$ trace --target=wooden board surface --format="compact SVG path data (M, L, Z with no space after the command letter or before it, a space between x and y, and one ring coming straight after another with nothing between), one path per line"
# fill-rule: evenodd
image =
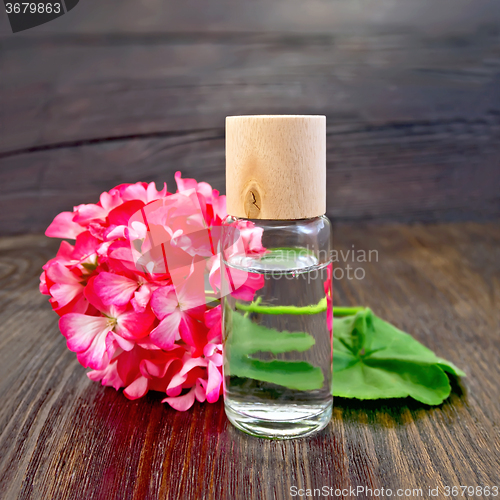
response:
M197 404L185 414L161 405L161 394L151 394L133 403L114 390L89 381L57 329L57 317L37 288L41 265L55 254L57 243L41 236L0 238L0 460L0 499L25 499L257 499L290 498L290 487L306 488L366 486L374 488L422 488L426 499L428 488L440 488L439 498L444 498L444 486L500 486L500 370L498 362L498 339L500 323L500 224L459 223L424 226L393 225L358 227L342 225L335 227L335 249L378 250L378 262L364 263L365 279L334 282L334 298L337 305L369 305L379 315L412 334L431 349L464 369L469 376L454 387L452 397L439 407L428 407L408 400L364 402L336 399L332 422L319 436L288 442L273 442L249 437L230 427L221 404Z
M230 114L323 114L327 115L328 215L337 220L376 220L423 221L489 219L500 215L500 3L488 0L342 1L259 0L234 6L228 0L182 2L147 0L85 0L65 16L37 28L13 35L8 29L5 16L0 16L0 234L42 232L59 211L97 200L100 193L121 182L151 181L171 183L176 170L209 182L224 192L224 117Z

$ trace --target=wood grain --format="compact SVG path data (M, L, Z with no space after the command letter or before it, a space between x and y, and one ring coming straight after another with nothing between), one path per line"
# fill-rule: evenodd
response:
M293 220L317 217L326 214L326 116L296 115L260 115L258 116L234 116L226 118L226 138L225 143L226 165L225 171L226 183L226 205L228 214L238 217L253 219L284 220Z
M210 182L224 193L224 117L233 114L323 114L327 116L327 152L328 214L336 220L423 221L489 219L500 216L500 200L497 187L500 183L500 9L497 2L456 0L451 9L445 0L401 2L388 0L353 2L314 0L306 7L297 1L256 2L229 8L227 1L184 3L128 0L100 2L88 0L57 20L16 36L0 30L1 91L0 96L0 234L42 232L57 213L79 203L90 202L119 182L172 181L175 170Z
M500 375L498 348L500 297L500 224L459 223L434 225L335 226L335 248L345 252L353 248L378 251L378 261L349 264L365 268L365 280L343 280L334 282L334 301L340 305L366 305L466 371L469 377L454 386L453 395L439 407L428 407L406 399L366 402L336 399L333 418L327 429L312 438L286 442L275 442L248 437L230 426L220 404L198 404L183 414L162 405L160 393L131 402L120 392L90 382L58 331L56 315L36 289L42 264L56 253L57 242L38 236L0 238L0 489L1 499L235 499L290 499L290 487L309 488L333 487L422 488L426 499L428 487L439 487L443 499L443 486L500 484Z

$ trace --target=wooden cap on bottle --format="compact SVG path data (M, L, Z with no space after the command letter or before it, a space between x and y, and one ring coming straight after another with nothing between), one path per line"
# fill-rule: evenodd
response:
M326 210L326 116L292 115L262 115L260 116L231 116L226 118L226 201L228 214L237 217L255 219L285 220L311 218L325 214Z

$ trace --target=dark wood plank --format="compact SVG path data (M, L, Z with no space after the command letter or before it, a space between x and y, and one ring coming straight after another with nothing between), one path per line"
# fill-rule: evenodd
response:
M411 333L430 348L459 365L469 375L442 406L430 408L407 400L364 402L337 399L331 424L318 436L297 441L274 442L248 437L228 425L221 403L196 405L190 411L180 414L160 403L161 395L155 393L133 402L114 390L90 382L58 332L57 317L36 288L41 265L56 252L56 243L40 236L0 238L0 498L100 499L237 498L290 498L290 486L347 488L361 486L392 488L422 488L426 499L428 487L440 487L442 499L444 486L498 484L500 465L500 412L498 355L500 260L500 224L461 224L433 225L336 226L335 249L378 250L378 262L362 263L366 273L364 280L344 280L333 283L336 304L367 304L383 317Z
M4 156L40 148L70 147L78 142L191 131L223 126L225 115L268 113L319 113L328 115L330 124L363 124L367 126L450 122L458 125L455 138L460 138L460 123L482 127L486 133L497 121L500 109L498 57L500 53L500 32L487 29L453 38L447 34L430 36L413 29L407 32L395 31L351 35L195 34L152 35L150 42L141 35L120 36L82 35L29 38L4 37L2 45L3 90L0 99L4 128L1 149Z
M411 5L387 14L386 21L378 25L369 15L375 13L375 3L368 3L364 14L337 3L331 12L320 0L305 22L299 10L291 10L286 22L279 23L277 13L286 8L283 1L272 9L259 3L263 10L247 18L238 10L223 16L213 29L203 28L202 15L173 8L172 17L160 8L157 17L150 15L133 30L127 20L135 5L127 1L106 32L94 12L112 7L82 6L80 21L75 21L80 5L66 16L30 33L2 36L0 50L2 73L0 155L0 234L42 232L54 216L72 204L94 200L102 190L109 189L118 181L171 181L174 170L211 182L222 191L224 116L231 114L274 113L326 113L329 125L328 148L329 215L338 220L439 220L488 219L500 215L499 183L500 131L500 34L493 9L467 9L445 21L444 11L434 7L432 23L424 23L423 0ZM223 12L222 4L203 13L208 20ZM351 22L343 26L335 12L344 9ZM462 22L466 12L470 18L469 26ZM72 29L62 28L65 17Z
M473 30L482 25L491 25L500 20L500 12L496 3L488 0L455 0L451 6L449 0L415 0L407 2L395 2L391 0L364 0L356 3L339 0L309 0L306 5L300 0L252 0L252 3L240 2L236 3L231 0L215 0L208 4L203 0L186 0L181 3L171 0L160 2L144 0L88 0L79 3L78 8L66 16L31 30L16 34L17 38L56 33L102 33L109 34L166 32L179 31L186 33L201 31L207 32L230 31L242 33L253 31L265 32L274 31L293 33L316 33L333 32L347 33L368 28L386 26L406 29L410 26L416 26L430 33L447 31L455 34ZM5 15L0 20L0 34L12 34Z
M328 126L327 175L327 212L335 220L371 220L429 221L491 218L500 215L500 170L498 163L500 156L500 122L492 121L488 128L479 124L458 122L424 123L419 125L355 126ZM0 228L4 233L43 232L58 212L72 209L73 205L96 202L101 192L123 182L155 181L159 187L166 181L170 190L175 190L174 171L181 170L184 176L205 180L224 193L224 129L218 129L155 138L114 141L12 156L3 160L0 172Z

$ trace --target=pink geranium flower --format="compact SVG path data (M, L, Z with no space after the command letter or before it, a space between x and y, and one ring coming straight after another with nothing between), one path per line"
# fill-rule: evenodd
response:
M105 305L124 306L130 303L137 312L143 312L146 308L149 302L152 292L155 288L153 284L148 282L146 278L142 274L131 275L110 273L104 271L97 275L94 284L95 292Z
M153 294L151 300L152 309L160 320L159 325L150 333L151 340L160 347L167 350L172 348L176 341L182 340L187 344L198 350L206 343L206 335L207 329L203 321L204 317L205 306L200 305L200 300L196 294L190 294L189 282L177 289L173 286L166 286L158 288ZM204 294L204 289L200 289L197 294Z
M151 310L147 310L143 312L137 312L130 306L105 305L96 293L95 281L98 277L93 277L89 282L86 288L86 296L89 301L100 314L99 316L91 316L79 313L67 313L59 321L60 328L67 341L68 348L77 354L79 360L83 366L99 370L103 369L112 358L117 346L126 351L131 350L137 341L148 335L155 318Z
M226 218L225 199L207 183L184 178L177 171L175 178L178 188L176 193L168 193L166 184L158 191L154 183L122 184L101 195L98 203L77 205L72 212L59 213L46 231L47 236L74 240L74 244L63 241L56 256L44 265L40 281L40 292L49 296L50 304L60 317L59 326L70 350L75 352L80 363L91 370L87 373L90 379L118 389L123 388L126 398L138 399L151 390L164 392L164 401L177 410L189 409L195 401L212 403L219 399L222 382L221 305L214 307L214 299L220 295L220 271L218 250L220 243L220 227ZM252 223L241 222L240 248L252 255L266 252L261 243L262 231L254 228ZM251 273L234 273L238 297L250 300L263 283ZM207 302L205 295L205 274L213 289Z
M56 261L51 263L45 271L45 281L48 291L52 298L52 305L55 310L59 310L73 302L72 308L84 313L88 304L83 294L84 290L84 286L82 282L82 276L72 271L71 269Z

